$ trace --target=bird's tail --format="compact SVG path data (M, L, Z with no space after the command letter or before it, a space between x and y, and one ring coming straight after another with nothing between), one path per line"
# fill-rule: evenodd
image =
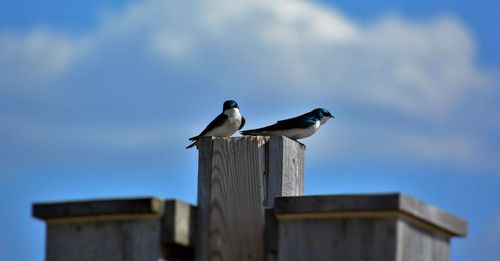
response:
M193 147L197 144L197 141L196 141L192 143L185 148L188 149L189 149Z
M192 143L185 148L187 149L191 148L197 145L197 142L199 137L197 136L189 138L190 141L193 141L193 143Z

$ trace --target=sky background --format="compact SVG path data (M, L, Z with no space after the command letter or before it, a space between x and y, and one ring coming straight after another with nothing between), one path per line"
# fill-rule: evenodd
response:
M500 260L500 73L500 35L498 31L500 4L497 0L343 1L240 1L218 0L195 1L131 0L124 1L0 0L0 199L2 218L0 224L0 260L43 260L45 228L43 222L33 219L30 212L32 202L152 195L167 198L176 198L196 203L197 152L185 149L187 139L201 131L221 110L223 101L229 99L237 100L250 129L320 107L330 110L336 117L310 138L303 140L306 145L306 194L370 193L400 191L468 220L470 232L467 238L452 240L452 261Z

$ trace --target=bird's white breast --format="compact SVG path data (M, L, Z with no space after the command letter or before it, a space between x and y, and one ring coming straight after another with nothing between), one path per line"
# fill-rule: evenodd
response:
M319 128L321 124L319 120L317 120L315 124L306 128L298 128L285 130L273 131L266 132L273 135L281 136L285 136L294 139L300 139L308 137L314 134Z
M234 134L239 128L241 126L242 118L238 108L233 108L231 109L225 110L223 113L227 115L228 119L221 125L208 132L207 132L206 136L228 137Z

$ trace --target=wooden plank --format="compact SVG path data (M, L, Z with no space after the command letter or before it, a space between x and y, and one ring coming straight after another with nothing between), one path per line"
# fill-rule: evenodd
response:
M164 260L174 260L179 261L183 260L190 261L194 260L194 254L196 231L196 207L179 200L165 200L165 209L163 217L161 221L161 243L165 250L163 251L165 258Z
M399 203L401 211L439 227L451 233L456 236L463 236L467 235L467 223L464 219L454 216L443 211L435 207L418 200L410 197L400 193Z
M276 213L291 213L314 212L328 212L351 211L364 211L387 210L394 210L398 208L399 201L398 194L363 194L361 195L324 195L312 196L290 197L280 197L275 199L275 206L274 208Z
M407 222L406 220L398 220L398 257L397 261L418 261L422 260L437 261L448 261L449 259L450 238L442 233L433 233L432 230L428 230L411 222Z
M128 260L132 261L151 260L158 260L165 259L164 253L166 252L160 241L160 237L161 229L159 219L155 219L125 220L107 220L91 222L69 223L56 223L47 225L46 246L46 255L45 260L50 261L64 261L68 260L79 261L93 260L94 261L111 261Z
M279 224L275 214L272 209L269 208L265 210L265 222L264 243L265 249L266 261L273 261L277 260L278 249L279 235Z
M117 260L165 260L192 261L194 254L193 247L195 207L191 205L178 200L162 200L155 198L140 198L138 199L100 200L38 204L34 205L34 213L39 218L43 217L47 225L46 260L52 261L63 260L104 260L108 261Z
M342 218L338 219L319 219L291 220L279 220L279 242L278 261L297 261L310 260L319 261L342 260L391 261L395 261L396 253L396 218Z
M210 222L210 209L211 201L210 203L211 193L212 167L213 145L213 137L201 137L198 142L199 153L198 174L197 215L196 238L196 247L195 258L200 261L208 259L209 234Z
M280 196L299 196L304 194L304 157L305 145L283 136L271 136L268 145L268 171L266 177L267 182L266 183L267 187L264 206L268 207L273 207L275 197Z
M263 212L261 192L261 180L264 170L260 168L259 159L263 157L258 155L265 152L264 139L257 137L249 137L235 142L230 139L218 139L213 142L213 149L211 191L210 197L211 201L210 213L209 246L208 260L219 260L223 261L240 260L263 260Z
M187 247L194 247L195 229L195 214L196 208L189 204L179 200L165 200L165 209L162 221L162 242L169 245L175 244Z
M162 260L187 261L194 261L196 230L196 207L180 200L165 200L165 211L161 223L161 242L164 249L163 253L165 258Z
M264 208L272 204L274 196L289 195L303 195L304 146L297 142L284 137L254 137L214 138L210 137L200 139L198 214L198 230L196 254L196 260L264 260Z
M360 212L397 211L413 217L419 221L427 223L452 235L457 236L465 236L467 232L467 224L464 220L422 202L399 193L391 193L389 194L340 195L309 196L295 197L280 197L275 199L275 211L278 215L282 214L313 213L325 212L338 213L346 213L360 211Z
M34 203L32 207L32 215L37 218L45 220L87 216L117 215L124 214L160 214L163 210L163 200L153 197L149 197L145 198L115 199L92 200L49 203Z

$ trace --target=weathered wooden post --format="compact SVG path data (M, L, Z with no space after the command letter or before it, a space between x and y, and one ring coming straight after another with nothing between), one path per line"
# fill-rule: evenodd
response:
M252 260L261 261L314 261L331 260L354 261L448 261L451 237L464 236L467 232L466 221L400 193L385 194L304 196L304 145L284 137L251 137L223 138L203 137L199 142L198 207L192 206L177 200L163 200L155 198L100 200L54 203L35 203L32 215L47 222L46 261L73 260L85 260L106 261L120 260L217 261Z
M244 260L264 260L264 227L265 223L264 212L265 208L273 206L274 198L278 196L296 196L303 195L304 187L304 154L305 146L297 142L284 137L250 137L224 138L204 137L199 142L198 221L196 252L196 260L200 261L213 260L223 261Z
M33 216L45 221L47 225L45 261L83 260L104 261L119 261L126 260L135 261L152 260L156 261L163 260L187 261L193 259L194 225L195 207L178 200L163 200L156 198L137 198L129 199L78 201L57 203L37 203L33 205Z
M354 195L337 195L286 197L276 198L275 207L273 211L277 219L273 221L275 230L270 240L277 247L276 252L279 261L296 261L309 260L320 261L335 260L352 261L356 260L379 261L449 261L450 241L453 236L465 236L467 232L467 225L465 221L422 202L399 193L388 194Z

